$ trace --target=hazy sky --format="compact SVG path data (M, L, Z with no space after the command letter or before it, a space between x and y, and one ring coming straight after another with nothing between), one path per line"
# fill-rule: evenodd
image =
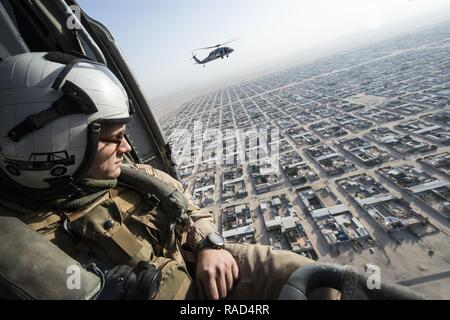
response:
M228 78L255 67L275 62L288 55L331 42L335 39L360 32L370 33L400 22L436 11L450 12L450 0L225 0L79 0L80 5L89 15L105 24L113 34L132 66L150 100L170 95L187 88L193 88L211 84L221 79ZM235 37L240 39L229 45L236 50L228 59L220 60L207 64L205 68L195 64L191 58L192 49L213 45ZM209 51L199 51L198 58L204 58Z

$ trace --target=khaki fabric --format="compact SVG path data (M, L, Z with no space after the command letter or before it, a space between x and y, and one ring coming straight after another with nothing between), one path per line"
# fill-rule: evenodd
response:
M187 238L186 242L189 248L193 251L200 241L211 232L218 232L217 227L214 222L214 218L207 210L199 208L192 200L192 197L188 190L183 188L181 183L169 175L148 165L137 165L138 169L162 180L162 181L171 185L182 191L188 200L188 214L191 221L190 227L187 231Z
M161 257L157 257L153 262L160 271L162 275L161 280L160 287L154 300L187 300L185 299L193 300L197 299L196 289L191 277L190 277L185 265L175 260Z
M185 258L181 249L182 244L188 250L193 250L201 239L211 232L218 231L212 216L208 211L199 208L193 203L190 194L182 188L181 183L162 171L157 170L147 165L137 165L138 169L161 180L183 192L188 199L188 215L191 223L186 227L175 226L168 216L158 208L150 208L137 191L122 187L113 188L92 205L81 212L66 214L71 222L71 226L96 253L111 264L126 263L134 266L141 260L150 260L156 257L164 257L173 259L184 263ZM111 220L115 225L107 231L104 226L107 220ZM190 256L190 252L186 252L186 256Z
M282 287L287 281L290 275L297 269L308 264L314 263L314 261L292 252L281 250L273 250L270 246L256 245L226 244L225 249L230 252L237 262L240 270L240 279L228 299L277 299ZM182 184L165 173L148 166L138 166L142 170L157 177L166 182L171 184L184 192L189 201L189 217L191 218L193 225L187 233L187 243L190 249L194 249L198 242L211 232L217 231L217 227L211 214L206 209L201 209L193 203L191 195L187 191L182 189Z
M163 269L163 279L157 299L192 299L196 298L193 282L186 268L186 261L195 262L194 249L201 240L210 233L218 231L212 215L206 210L195 205L189 192L182 187L181 183L165 173L146 165L137 165L138 169L156 177L183 192L188 200L187 213L189 217L188 225L175 225L164 212L147 204L138 192L124 187L116 187L107 192L92 205L80 212L66 213L72 231L82 238L80 242L70 244L67 236L63 237L57 234L66 234L57 215L40 213L28 220L32 228L46 234L47 238L80 262L92 251L106 265L128 264L135 267L140 260L153 261ZM291 252L274 250L267 246L252 245L228 244L225 249L230 252L237 262L240 270L240 278L233 292L229 295L228 299L276 299L288 278L296 269L313 261Z
M273 250L270 246L258 245L226 244L225 249L230 252L235 259L238 265L240 274L240 278L235 287L227 299L234 300L246 299L255 300L273 300L278 299L282 287L287 281L291 274L297 269L308 264L314 263L314 261L292 252L281 250Z
M144 244L135 237L123 222L123 218L120 210L111 199L107 199L78 218L78 219L70 222L70 227L77 235L81 236L81 241L86 243L93 251L110 265L125 264L129 264L135 266L140 260L147 260L151 257L146 257L143 253Z

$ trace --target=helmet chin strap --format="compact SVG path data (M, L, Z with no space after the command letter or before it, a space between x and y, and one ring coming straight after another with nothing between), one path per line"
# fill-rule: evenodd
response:
M74 181L77 181L83 178L85 178L87 173L91 167L95 159L96 155L98 151L98 146L101 128L102 126L99 122L94 122L88 125L88 129L87 140L88 138L86 150L83 161L77 171L74 173L73 178Z
M15 142L17 142L23 137L33 132L34 131L42 128L55 120L68 115L79 114L77 113L89 115L98 112L96 105L85 91L70 81L67 80L61 90L64 94L57 100L53 103L51 107L36 114L31 115L8 132L8 137Z

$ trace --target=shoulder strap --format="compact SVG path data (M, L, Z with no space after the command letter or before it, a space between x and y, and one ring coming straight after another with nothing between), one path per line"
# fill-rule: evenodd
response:
M79 219L94 208L105 201L106 200L110 198L110 194L111 193L107 192L101 196L87 207L84 209L79 211L69 212L64 212L64 214L70 222L72 222Z
M28 226L34 230L35 231L40 231L44 229L48 229L53 225L58 222L59 222L63 219L61 217L58 213L54 212L50 212L43 216L36 216L34 217L30 220L26 222Z
M186 214L188 203L186 198L182 192L181 192L175 187L165 183L156 177L145 173L131 167L125 166L121 166L121 174L118 179L119 184L130 187L138 192L159 207L174 220L182 219L181 220L188 218Z
M110 197L116 204L120 209L122 213L124 221L129 215L134 212L142 201L142 196L136 191L132 189L128 188L121 187L117 187L110 190Z

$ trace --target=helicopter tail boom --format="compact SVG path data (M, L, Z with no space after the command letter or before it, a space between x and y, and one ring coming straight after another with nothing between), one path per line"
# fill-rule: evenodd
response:
M195 60L197 64L202 64L202 63L194 54L192 58L193 59Z

